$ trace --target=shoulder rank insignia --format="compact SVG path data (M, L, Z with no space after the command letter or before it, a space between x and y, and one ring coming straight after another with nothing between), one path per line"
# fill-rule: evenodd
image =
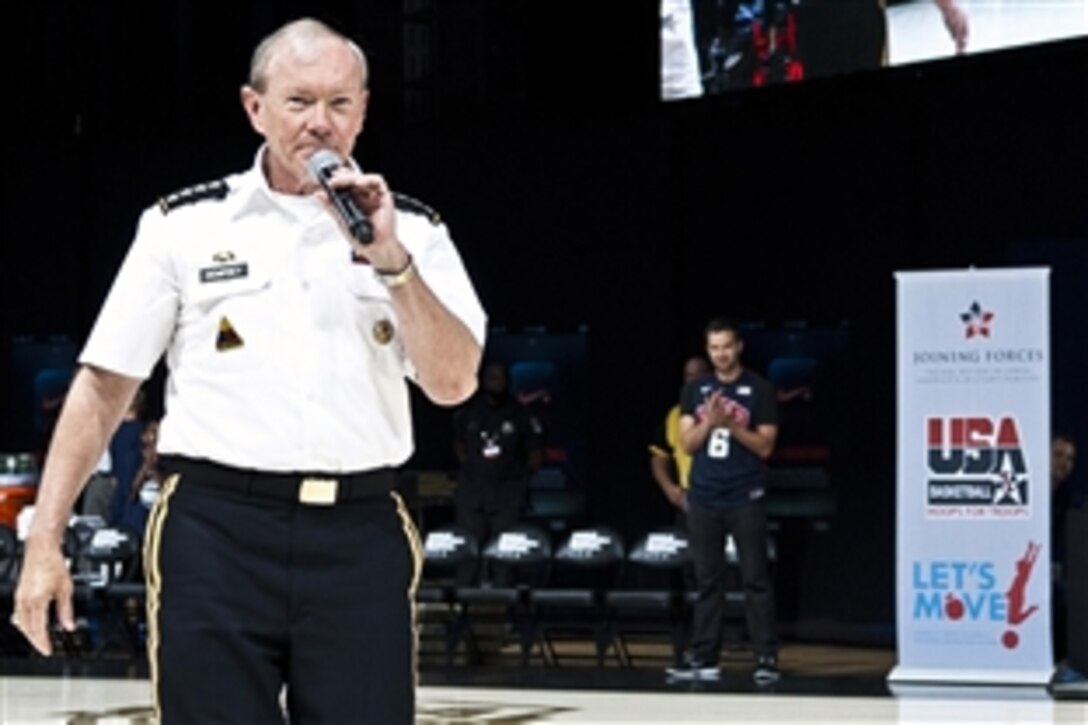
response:
M186 188L161 198L159 202L159 207L164 215L179 207L209 199L215 199L219 200L225 198L229 190L227 183L222 180L216 180L211 182L199 184Z
M441 218L438 212L428 205L412 197L399 193L394 192L394 202L397 209L408 212L419 214L427 218L432 224L438 226L441 222Z

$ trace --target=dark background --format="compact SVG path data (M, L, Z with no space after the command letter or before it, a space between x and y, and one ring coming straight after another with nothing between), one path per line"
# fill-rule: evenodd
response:
M70 2L9 4L6 15L2 338L64 334L82 342L128 244L140 210L165 193L247 167L258 144L237 100L254 43L285 20L302 15L320 17L357 39L371 57L373 102L356 158L444 214L494 325L589 330L589 379L586 415L589 516L631 532L672 516L648 474L646 447L648 433L676 396L682 360L701 349L701 328L709 316L724 313L774 326L800 320L814 326L849 323L852 351L836 418L835 515L824 527L798 536L799 561L784 588L784 610L795 618L888 634L892 624L895 459L894 270L1023 264L1053 266L1054 424L1088 441L1081 371L1088 367L1081 286L1088 277L1085 132L1088 49L1084 39L665 105L658 101L658 4L647 0L567 3L467 0L384 2L161 2L155 3ZM416 467L452 467L448 413L420 404ZM6 402L4 449L40 446L42 441L24 440ZM12 401L10 355L4 354L4 401Z

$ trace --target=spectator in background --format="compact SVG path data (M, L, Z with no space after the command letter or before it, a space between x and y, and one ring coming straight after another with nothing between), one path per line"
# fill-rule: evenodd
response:
M474 535L481 545L499 532L517 523L523 516L527 497L528 481L542 464L541 427L537 419L509 393L507 368L500 362L490 362L484 367L480 388L472 400L456 412L454 418L454 449L461 468L454 496L456 523ZM469 562L458 569L457 583L468 584L475 582L479 576L476 562ZM492 582L501 585L508 583L509 572L501 568L490 573Z
M124 522L126 509L131 496L134 479L144 460L144 448L142 440L145 425L142 419L145 402L145 392L141 386L137 391L129 405L117 429L111 438L108 450L113 463L113 470L117 483L110 502L109 523L113 526ZM137 530L142 531L142 526Z
M684 450L680 442L680 405L678 401L669 409L649 446L651 474L665 497L676 510L676 523L686 529L686 498L690 483L691 456ZM683 381L685 385L693 380L706 375L710 372L710 365L703 356L693 356L686 361L683 367Z
M89 476L82 493L77 509L81 516L98 517L104 524L110 520L110 503L117 487L111 455L107 449L97 463L95 471Z
M1077 506L1080 502L1076 501L1076 492L1067 482L1074 469L1076 450L1075 442L1069 434L1057 433L1052 437L1051 448L1051 515L1052 551L1053 559L1058 563L1064 562L1064 553L1065 514L1068 509Z
M141 453L141 466L133 475L126 500L123 505L118 523L131 529L143 536L150 510L157 498L163 477L158 465L157 446L159 425L158 421L150 421L143 427L140 440L142 448Z
M1051 449L1051 553L1053 595L1052 606L1055 660L1061 662L1066 656L1067 633L1066 600L1067 581L1065 576L1066 554L1066 512L1077 505L1073 489L1067 482L1074 469L1076 450L1075 442L1067 433L1058 433L1052 436Z

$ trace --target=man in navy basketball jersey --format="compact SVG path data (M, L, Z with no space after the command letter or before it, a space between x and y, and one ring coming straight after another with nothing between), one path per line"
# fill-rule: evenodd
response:
M694 613L691 653L685 665L667 670L670 676L680 679L714 679L719 678L725 596L725 543L727 534L733 535L739 559L749 635L756 654L755 680L762 685L778 680L777 655L778 645L773 588L767 565L767 533L764 501L766 460L773 452L778 430L776 394L770 382L741 366L743 344L737 323L718 317L705 327L706 345L714 372L687 383L681 395L680 443L693 457L688 505L688 522L698 590Z

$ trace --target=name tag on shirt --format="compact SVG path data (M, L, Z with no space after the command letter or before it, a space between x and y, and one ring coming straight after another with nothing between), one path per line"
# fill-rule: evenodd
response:
M200 269L200 279L202 283L209 283L239 279L249 277L248 263L237 263Z

